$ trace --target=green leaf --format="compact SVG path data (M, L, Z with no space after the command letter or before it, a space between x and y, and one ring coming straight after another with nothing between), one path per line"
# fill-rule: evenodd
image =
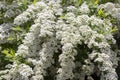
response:
M60 16L61 19L65 19L65 15L66 14Z
M39 0L34 0L33 3L34 4Z
M67 4L67 0L62 0L62 5L63 5Z
M99 9L98 12L98 16L102 17L106 17L106 15L102 9Z
M99 16L103 14L103 10L101 9L99 9L98 14Z
M15 56L15 51L12 49L10 49L10 54L13 56Z
M9 37L8 40L11 41L15 40L15 38L13 37Z
M14 50L10 48L11 49L6 48L8 49L5 49L1 52L4 54L5 54L8 59L14 58L15 56L15 51Z
M4 49L2 52L3 54L8 55L9 52L8 49Z
M22 28L19 26L12 28L12 30L17 31L22 31Z
M23 4L25 5L23 6L27 6L27 0L24 0Z
M112 33L117 31L118 30L117 27L114 27L111 31Z
M79 6L82 2L82 0L77 0L76 4L74 5Z
M95 4L96 6L99 2L99 0L95 0Z
M22 8L23 6L26 10L27 6L28 1L26 0L18 0L23 4Z

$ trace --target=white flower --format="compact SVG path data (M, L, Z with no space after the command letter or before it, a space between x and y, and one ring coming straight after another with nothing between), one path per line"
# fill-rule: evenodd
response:
M115 9L115 5L113 3L109 2L105 4L104 7L106 11L109 11L113 9L114 7Z
M66 14L65 17L65 18L69 24L70 23L73 22L74 24L75 18L75 14L71 12L70 12Z
M14 16L15 16L15 12L12 10L10 9L6 11L4 17L6 17L10 18Z
M32 67L31 69L28 65L23 64L19 65L19 67L18 72L21 73L19 74L25 77L28 77L32 75L33 74Z
M117 19L120 20L120 9L118 8L113 8L113 9L109 11L112 16Z
M104 9L105 13L109 14L115 18L118 19L120 19L119 15L120 9L115 6L116 5L110 2L107 2L107 3L100 5L99 5L98 9Z
M14 19L14 24L20 25L23 24L23 23L28 21L29 19L29 17L25 17L30 15L26 14L26 11L25 13L18 16L16 16L18 17Z
M104 61L103 58L97 58L97 60L96 58L94 62L102 63Z
M90 11L88 6L85 1L80 7L79 9L82 15L83 14L88 14Z
M75 21L76 22L78 26L84 25L88 25L89 16L87 15L80 15L79 17L78 15Z
M43 76L41 75L42 76L38 75L36 76L34 76L30 79L33 80L44 80Z
M94 70L94 66L95 68L94 64L89 64L91 65L83 65L82 68L85 74L88 75L92 74Z
M21 56L25 57L29 55L29 50L28 52L29 48L28 47L22 44L18 47L18 50L16 54L18 56L19 55L23 55Z
M99 46L98 44L99 48L103 49L101 48L106 48L111 46L106 42L101 42L100 44L99 42Z
M62 47L62 51L69 52L67 51L71 51L69 53L73 52L72 51L73 45L71 43L67 43Z
M47 7L47 5L43 2L38 2L34 5L30 5L26 11L25 11L14 19L14 24L19 25L20 25L35 17L37 13L38 12Z
M0 10L5 9L6 9L6 7L4 3L0 2Z
M59 16L57 15L62 15L63 11L62 7L61 9L62 6L60 4L61 1L57 0L56 1L52 0L50 1L49 1L48 5L51 6L52 6L52 10L54 11L55 15L56 15Z
M113 36L111 32L113 26L110 20L106 18L102 19L96 15L89 14L90 12L89 6L88 6L85 1L79 8L79 6L77 7L69 5L61 5L61 0L39 0L41 1L37 1L35 4L27 3L29 4L28 9L14 19L14 24L24 26L24 27L28 24L23 24L29 21L33 21L35 22L31 23L30 29L26 34L23 40L22 39L23 44L19 45L16 55L17 56L21 55L20 56L24 59L30 63L30 66L25 64L26 63L17 64L15 61L14 63L9 71L7 75L9 76L4 79L10 80L8 79L17 80L44 80L45 77L51 76L56 78L56 80L76 80L78 79L83 80L85 79L85 75L87 75L92 79L89 75L91 75L95 72L96 73L95 67L99 68L97 72L101 72L102 75L99 77L103 80L110 79L108 76L112 76L111 79L117 79L114 65L117 63L116 53L112 52L111 45L109 45L115 43L114 37ZM0 32L1 42L8 37L9 32L12 26L8 27L10 25L2 24L0 27ZM116 14L117 10L117 8L112 8L113 12L111 11L112 16ZM112 4L105 4L103 7L109 8L108 6ZM54 65L55 70L52 74L51 69ZM82 55L88 56L88 58L83 56ZM111 41L114 43L109 43L109 41ZM9 13L13 15L13 12ZM82 64L83 62L81 61L84 61L84 65ZM105 76L105 79L101 78ZM75 1L74 0L73 5L75 5L74 3ZM49 71L50 70L50 73L48 73ZM105 74L103 73L108 72Z
M67 9L68 12L73 12L73 13L77 12L77 8L74 6L68 6Z
M90 54L89 53L89 58L92 60L96 58L100 53L98 53L94 51Z
M74 58L75 54L76 56L76 51L75 53L74 48L72 44L71 43L67 43L63 45L65 46L62 47L62 53L59 57L60 64L62 68L59 68L58 71L59 74L57 76L57 80L62 80L63 79L64 80L69 79L73 79L74 76L73 71L74 67L75 69L75 63L73 62Z
M12 36L13 35L11 29L12 31L12 27L15 26L11 23L4 23L0 25L0 45L2 43L9 42L8 39L10 35Z
M90 21L92 26L97 26L102 27L103 25L103 20L100 19L94 16L92 16L89 18L89 22Z
M1 70L0 73L0 75L5 74L9 72L9 70Z

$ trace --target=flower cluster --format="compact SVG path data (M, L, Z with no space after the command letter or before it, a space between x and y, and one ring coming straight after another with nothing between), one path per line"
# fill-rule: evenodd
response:
M99 9L104 9L105 13L106 11L108 15L109 14L113 16L115 18L120 19L120 10L119 6L116 5L110 2L107 3L103 5L103 4L99 6L98 10Z
M0 25L0 44L4 43L8 41L8 39L7 41L8 37L12 35L12 30L10 29L14 26L13 25L12 23L4 23Z
M10 36L14 36L13 35L12 27L14 27L13 20L16 16L20 14L22 10L18 9L20 8L20 4L19 6L16 1L13 1L13 2L9 4L4 1L0 1L0 44L3 43L9 42L8 39Z
M98 16L93 14L94 15L89 15L90 13L90 9L87 3L85 2L80 5L81 6L70 5L62 6L61 1L63 0L42 0L28 6L28 9L19 15L14 19L14 24L18 25L22 25L26 23L31 20L34 20L34 24L32 24L30 28L28 33L26 33L21 45L20 44L16 53L16 57L20 57L24 59L27 62L21 63L14 62L13 67L7 71L9 72L2 76L4 79L9 80L9 79L16 80L44 80L47 78L51 78L54 80L84 80L87 75L87 79L94 80L93 74L97 75L102 80L117 80L117 74L114 66L117 66L117 62L118 60L116 54L114 50L112 50L111 44L116 44L116 42L112 35L113 25L109 19L107 18L102 19ZM52 74L51 72L50 74L49 70L53 67L55 68ZM106 7L105 8L107 12L111 11ZM112 3L106 3L106 5L104 6L107 6ZM98 9L100 8L99 6Z

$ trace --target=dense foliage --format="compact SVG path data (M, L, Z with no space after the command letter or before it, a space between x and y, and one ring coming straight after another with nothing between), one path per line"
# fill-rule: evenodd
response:
M119 63L120 51L119 52L120 46L120 41L119 43L120 37L120 4L119 0L4 0L0 2L0 80L119 80L118 76L120 75Z

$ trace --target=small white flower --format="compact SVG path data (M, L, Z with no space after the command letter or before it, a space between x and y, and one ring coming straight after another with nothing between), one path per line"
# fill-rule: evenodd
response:
M23 77L28 77L32 75L33 74L32 67L31 69L28 65L23 64L19 65L18 73L19 72Z
M68 6L67 9L68 12L73 12L73 13L77 12L77 8L74 6Z
M83 14L88 14L90 11L88 6L85 1L80 7L79 9L82 15Z
M115 9L115 5L113 3L109 2L105 4L104 7L106 11L109 11L113 9L114 7Z
M77 16L76 21L76 22L78 25L79 26L84 25L88 25L89 16L87 15L79 15L81 16Z
M24 57L26 57L26 54L28 57L29 53L29 50L28 52L29 48L28 47L22 44L18 47L18 50L16 54L16 56L21 55Z

